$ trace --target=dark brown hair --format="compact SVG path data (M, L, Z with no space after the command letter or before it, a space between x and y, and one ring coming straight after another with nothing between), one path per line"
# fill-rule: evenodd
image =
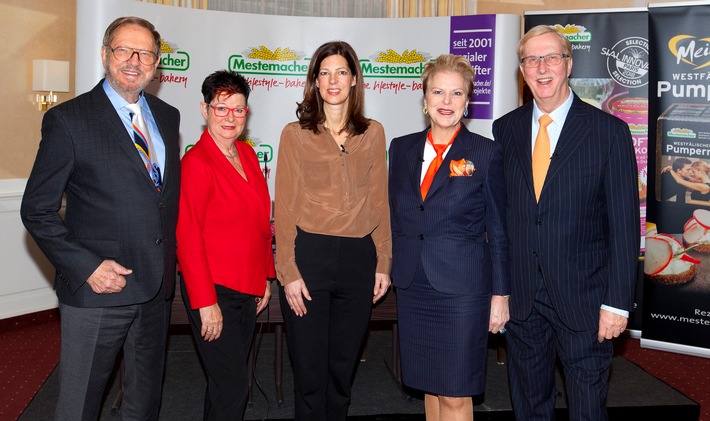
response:
M325 122L325 115L323 109L323 100L320 95L316 82L322 61L328 57L335 55L341 55L346 61L350 71L355 78L356 84L351 89L349 94L347 115L344 130L350 135L358 135L363 133L367 130L370 120L364 116L364 87L362 74L358 58L354 50L348 43L341 41L333 41L322 45L314 52L307 74L303 101L298 104L296 114L302 128L310 130L317 134L319 133L318 125Z

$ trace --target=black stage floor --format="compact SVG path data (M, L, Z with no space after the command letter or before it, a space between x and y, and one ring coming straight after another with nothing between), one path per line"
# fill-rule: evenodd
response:
M424 420L422 399L403 394L385 364L392 352L392 332L388 330L371 330L355 380L349 419L356 420L381 421ZM610 420L649 419L698 420L700 409L699 405L668 385L650 375L639 367L620 357L614 357L608 401ZM170 334L164 391L160 421L201 420L205 381L190 335L180 332ZM280 420L293 418L293 381L286 343L284 339L283 384L283 403L277 402L274 378L274 333L264 333L260 341L256 364L253 400L246 413L246 420ZM486 394L476 399L475 420L513 420L506 374L506 365L496 363L496 350L490 349ZM52 420L58 392L58 374L55 370L20 418L21 421L33 421ZM107 393L101 420L119 420L120 416L112 407L118 393L118 382L115 378ZM567 420L563 382L558 378L557 420Z

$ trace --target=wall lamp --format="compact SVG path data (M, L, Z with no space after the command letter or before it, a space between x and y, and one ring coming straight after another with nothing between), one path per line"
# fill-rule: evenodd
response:
M51 106L57 102L57 96L54 92L69 92L69 61L45 60L33 60L33 91L44 92L48 92L48 94L44 93L40 93L36 94L36 100L39 111L45 111Z

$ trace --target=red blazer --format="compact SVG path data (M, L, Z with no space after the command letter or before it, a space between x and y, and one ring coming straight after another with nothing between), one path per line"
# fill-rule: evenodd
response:
M186 153L181 162L182 171L177 232L177 252L179 264L187 289L190 302L193 309L209 306L217 302L214 284L218 284L240 292L263 297L267 277L275 277L271 232L269 223L271 204L268 188L255 153L250 145L237 141L236 145L247 179L242 178L224 156L205 129L198 143Z

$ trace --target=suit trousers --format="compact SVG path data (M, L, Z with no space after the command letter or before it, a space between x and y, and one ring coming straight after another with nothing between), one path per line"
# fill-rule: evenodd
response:
M507 324L508 370L513 407L517 420L533 421L538 420L553 420L556 400L555 373L556 358L560 359L564 374L570 420L607 420L606 399L613 349L611 341L597 342L598 330L574 331L565 326L556 312L542 278L540 278L540 287L536 295L531 314L526 320L516 320L512 318Z
M356 367L360 357L371 314L376 262L376 250L371 237L351 238L314 234L299 230L295 242L295 253L296 263L313 301L304 300L308 312L302 318L295 315L284 298L280 300L286 326L289 349L293 367L295 392L295 421L337 421L346 419ZM283 286L279 290L283 297Z
M119 351L123 350L124 367L123 382L123 398L121 408L121 418L125 420L157 420L160 406L165 359L167 330L169 325L171 300L166 300L162 286L155 297L146 303L113 307L81 308L59 303L61 321L61 345L59 369L60 377L60 390L55 420L98 420L103 395L109 377L113 370Z
M247 363L256 321L256 304L254 296L242 293L220 285L215 285L218 302L223 318L223 329L219 339L208 342L201 337L202 324L199 310L192 310L184 282L181 278L181 286L185 305L187 310L191 328L198 352L207 376L207 386L204 407L204 421L219 421L226 420L235 421L243 419L248 396L248 376Z

